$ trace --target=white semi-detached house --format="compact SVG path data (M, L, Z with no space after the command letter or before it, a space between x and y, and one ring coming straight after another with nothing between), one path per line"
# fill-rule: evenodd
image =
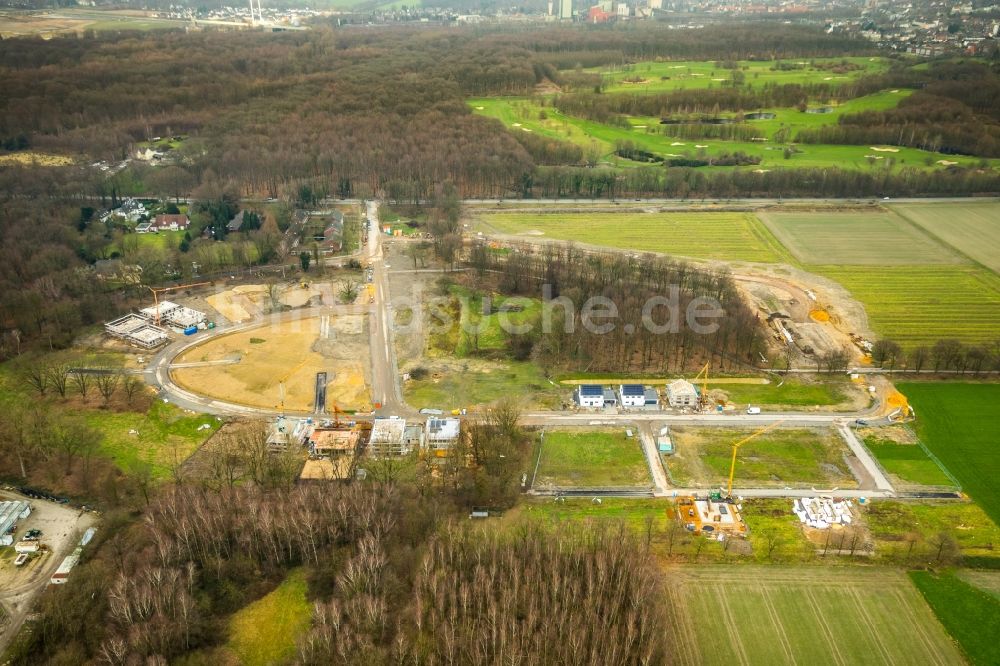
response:
M604 391L603 386L597 385L579 385L575 392L575 400L580 407L593 408L603 408L605 404Z
M622 407L641 407L645 405L645 391L643 385L630 384L628 385L620 385L619 390L619 399Z

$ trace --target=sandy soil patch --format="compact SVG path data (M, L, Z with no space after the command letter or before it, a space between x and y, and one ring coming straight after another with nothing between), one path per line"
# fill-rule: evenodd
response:
M213 338L177 357L174 363L186 363L225 360L237 362L227 364L175 369L170 372L175 382L188 390L229 402L271 409L279 408L281 401L280 382L284 381L286 407L289 411L312 412L316 372L328 372L327 407L337 404L341 409L365 410L370 408L369 383L369 350L363 315L328 316L328 330L320 317L279 322Z

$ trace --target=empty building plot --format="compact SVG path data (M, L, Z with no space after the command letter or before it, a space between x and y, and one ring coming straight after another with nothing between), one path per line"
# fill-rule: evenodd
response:
M141 315L131 313L105 324L105 330L108 335L144 349L151 349L166 343L169 339L168 331L151 323Z
M759 216L800 263L814 265L901 265L952 264L965 262L964 258L894 212L874 211L868 212L831 210L820 212L767 212Z

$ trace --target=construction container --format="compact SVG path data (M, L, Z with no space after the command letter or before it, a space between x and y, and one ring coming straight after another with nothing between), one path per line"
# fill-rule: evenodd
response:
M189 336L194 334L197 333L198 329L197 325L193 325L188 327L183 330L184 335Z

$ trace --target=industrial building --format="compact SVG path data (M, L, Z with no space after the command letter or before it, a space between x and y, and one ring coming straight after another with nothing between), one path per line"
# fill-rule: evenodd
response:
M25 501L4 501L0 503L0 545L5 546L9 546L13 544L13 532L18 521L27 518L31 512L30 504Z
M681 408L696 407L699 403L699 396L696 387L689 381L683 379L679 379L668 384L666 390L668 403L670 407Z
M169 339L168 331L151 323L143 317L132 312L124 316L105 324L105 330L108 335L144 349L152 349L166 343Z
M604 388L599 385L579 385L574 393L574 399L580 407L593 408L603 408L605 403L604 394Z

